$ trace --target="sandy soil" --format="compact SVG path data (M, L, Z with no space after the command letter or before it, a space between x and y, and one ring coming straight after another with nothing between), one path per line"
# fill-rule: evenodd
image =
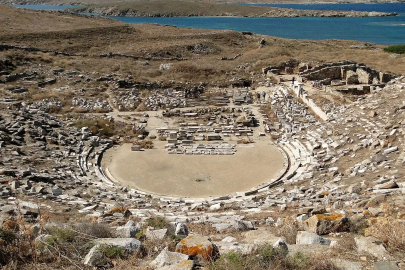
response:
M164 195L191 197L204 197L225 195L248 190L274 178L283 167L283 157L280 151L265 139L249 145L238 146L235 154L231 156L216 155L212 156L200 155L169 155L163 147L166 142L155 142L156 149L148 150L141 152L131 152L129 143L107 151L103 159L103 168L109 170L113 177L123 185L149 192Z

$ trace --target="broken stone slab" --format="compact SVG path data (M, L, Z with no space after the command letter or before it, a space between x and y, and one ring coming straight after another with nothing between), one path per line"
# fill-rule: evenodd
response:
M287 256L289 251L288 248L287 244L284 239L280 238L273 244L273 252L278 255L284 257L286 257Z
M354 262L342 259L332 259L332 261L339 269L352 270L363 270L362 263L360 262Z
M177 223L176 226L175 231L175 235L181 235L188 236L189 232L188 228L187 227L184 223Z
M264 229L266 228L258 228L258 230L254 230L245 232L242 233L243 239L241 242L246 243L253 243L259 245L269 244L273 245L280 237L275 236L271 231L267 230Z
M110 261L100 249L100 245L96 245L94 246L93 246L85 257L83 261L84 264L93 267L104 267L108 265Z
M314 233L309 232L305 231L299 231L297 234L296 242L297 244L316 245L330 245L331 241L331 240L328 239L320 236Z
M221 242L231 243L236 242L237 242L237 239L231 236L228 236L221 240Z
M212 211L218 210L221 209L221 203L219 203L211 205L209 209Z
M254 227L252 222L250 221L236 220L232 222L231 225L233 228L234 229L238 231L243 231L254 230Z
M368 237L358 236L360 237L355 237L356 247L357 245L357 250L360 252L365 252L370 254L379 259L386 260L391 258L390 254L388 252L385 248L382 242L373 237Z
M135 226L121 226L116 228L116 233L119 238L135 238L136 234L139 232L139 228Z
M380 205L380 203L385 202L387 199L387 195L383 194L379 195L374 196L368 200L368 201L365 206L368 207L374 207Z
M215 223L217 224L212 224L212 228L213 227L218 231L216 232L220 232L222 231L230 228L231 226L231 224L227 223Z
M373 266L374 268L372 269L377 270L399 270L400 268L398 266L398 262L381 261L379 262L375 262Z
M393 180L391 180L385 183L379 184L374 186L373 189L394 189L399 187L397 183Z
M218 242L215 242L215 245L218 247L220 254L224 254L230 252L235 252L244 255L252 254L257 248L259 246L255 244L246 244L235 242L229 242L222 241Z
M195 269L195 265L194 261L190 260L185 260L187 261L182 261L175 265L165 266L157 268L156 270L191 270Z
M381 189L373 190L373 193L376 194L385 194L383 195L392 193L401 194L399 193L405 194L405 189L401 188L403 189L397 188L393 188L395 189Z
M387 160L387 157L383 154L379 153L377 154L371 158L372 163L373 162L380 163Z
M166 237L167 233L168 230L166 229L150 230L148 229L145 234L147 239L151 239L160 240L164 239Z
M305 231L311 232L319 235L323 235L328 234L332 232L341 232L349 230L349 219L342 214L338 213L333 213L331 214L321 214L315 215L308 219L303 222L303 226Z
M367 209L370 214L375 217L380 216L378 215L385 212L381 209L382 208L377 207L370 207Z
M154 269L166 266L175 265L183 261L185 261L189 260L189 256L181 253L168 251L167 246L150 264L150 266L154 268Z
M94 210L98 207L97 203L96 205L89 206L84 208L80 210L79 209L79 213L85 213L90 212Z
M385 150L384 150L383 154L384 152L384 155L386 155L396 151L398 151L398 147L396 146L389 148Z

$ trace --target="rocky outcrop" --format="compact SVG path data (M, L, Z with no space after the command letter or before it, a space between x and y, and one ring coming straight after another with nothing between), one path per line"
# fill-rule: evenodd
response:
M182 240L177 244L176 248L176 252L191 256L197 260L210 261L215 260L219 255L218 249L215 244L213 244L210 238L205 236L195 235L191 235L186 238Z

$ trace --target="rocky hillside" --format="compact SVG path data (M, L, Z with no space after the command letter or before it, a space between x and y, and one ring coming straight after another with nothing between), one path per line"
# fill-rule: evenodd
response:
M77 8L73 10L76 12L95 13L107 16L149 17L178 17L201 16L222 16L245 17L358 17L381 16L395 16L395 13L373 12L345 11L330 11L308 10L301 10L281 8L264 7L237 5L182 1L171 1L169 3L156 0L154 1L143 2L141 1L137 2L114 4L104 4Z
M127 25L110 20L55 12L30 11L1 6L0 11L0 130L0 267L6 269L141 269L248 269L318 269L404 269L405 235L405 150L405 63L403 57L383 52L382 46L349 41L300 41L261 36L247 32L200 30L154 25ZM109 152L125 143L148 146L167 141L167 133L157 138L144 131L156 130L153 119L185 125L185 117L194 122L205 121L219 131L247 107L259 122L243 131L259 135L237 149L258 147L254 140L276 145L285 156L285 172L269 183L245 191L218 197L191 198L152 194L114 182L108 176L102 162ZM329 91L327 86L355 87L346 83L364 86L368 91ZM291 79L302 77L304 90L300 98L295 94ZM311 98L326 116L324 120L303 101ZM233 101L243 102L249 97L249 104L238 105ZM264 90L267 98L256 98ZM246 175L247 182L256 175ZM335 62L341 58L352 61Z

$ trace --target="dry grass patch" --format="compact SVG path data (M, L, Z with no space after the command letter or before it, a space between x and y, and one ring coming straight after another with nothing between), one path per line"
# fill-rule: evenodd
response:
M152 149L154 148L154 144L153 141L149 140L143 140L141 141L137 140L132 144L136 145L140 145L142 147L140 148L147 149Z
M384 220L380 220L376 223L367 229L366 230L367 234L377 238L383 242L386 246L389 251L396 252L405 252L405 223L398 220L392 220L386 219Z
M295 244L296 242L296 238L298 231L302 230L302 228L300 228L299 223L292 217L288 217L283 220L283 221L281 226L275 227L274 226L276 236L279 236L284 238L288 244Z
M215 228L214 229L210 223L202 222L200 223L191 223L187 224L189 231L199 235L206 236L217 234L217 232Z
M298 252L288 256L280 250L273 249L272 245L263 245L257 249L257 251L248 255L243 255L239 253L233 252L222 254L218 260L205 265L206 269L211 270L261 270L265 269L272 270L332 270L339 269L332 263L323 257L315 256L307 256L302 253Z

